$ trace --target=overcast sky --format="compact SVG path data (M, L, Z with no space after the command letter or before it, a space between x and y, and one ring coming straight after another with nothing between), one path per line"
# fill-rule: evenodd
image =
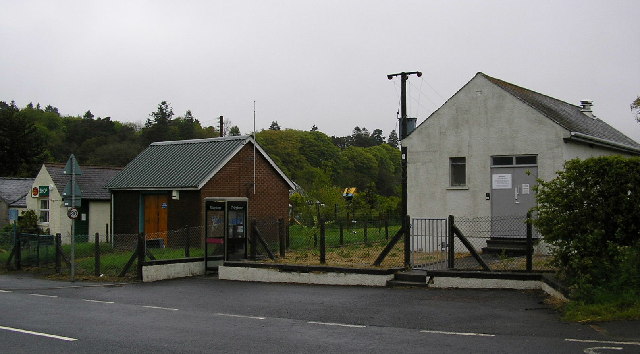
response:
M205 125L217 125L216 117L223 115L247 133L253 129L253 105L256 101L256 129L265 129L275 120L281 127L308 130L315 124L328 135L349 135L355 126L382 129L385 136L397 126L396 113L399 108L400 79L388 80L385 75L405 71L422 71L424 76L409 78L409 115L424 120L479 71L576 105L582 99L594 100L594 114L640 142L640 124L635 121L628 105L640 94L640 1L300 1L22 1L0 0L0 101L15 101L21 108L31 101L58 107L62 115L81 115L89 109L97 116L142 124L162 99L169 102L177 116L189 109Z

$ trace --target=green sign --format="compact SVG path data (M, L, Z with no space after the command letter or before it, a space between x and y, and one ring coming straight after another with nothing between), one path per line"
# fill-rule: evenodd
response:
M48 197L49 195L49 186L39 186L38 189L39 191L38 196L41 197Z

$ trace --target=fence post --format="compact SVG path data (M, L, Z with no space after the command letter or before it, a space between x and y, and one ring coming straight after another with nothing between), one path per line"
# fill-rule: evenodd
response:
M526 271L531 272L533 267L532 262L533 251L532 228L531 212L528 212L526 222L526 234L527 232L526 238L527 251L526 258Z
M99 232L98 234L96 231L94 240L95 242L95 251L94 249L95 255L94 254L95 265L94 270L95 276L99 277L101 273L100 266L100 249L99 236Z
M404 239L404 265L406 266L410 266L411 262L410 257L411 259L410 237L410 217L409 215L405 215L403 219L403 223Z
M40 236L39 231L40 233L39 229L36 233L36 267L40 267Z
M342 245L344 244L344 225L342 221L340 221L339 224L339 244Z
M185 257L188 258L190 257L190 238L191 236L189 231L188 233L188 227L185 225L183 232L183 235L185 235L185 249L184 254L185 252Z
M109 243L109 224L105 224L105 242L108 243Z
M137 254L137 265L138 271L137 276L138 274L138 280L143 280L143 266L145 259L145 240L144 233L139 233L138 235L137 250L136 248Z
M285 258L286 254L286 241L285 228L284 219L280 218L279 220L278 218L278 228L279 246L280 256L281 258Z
M250 245L251 243L250 259L255 260L256 260L257 250L256 251L257 245L257 235L254 234L256 229L257 229L257 221L254 219L252 222L251 236Z
M20 234L16 234L15 243L14 248L15 246L15 269L17 270L21 270L21 247Z
M56 233L55 238L55 271L58 275L61 271L61 254L62 250L61 243L61 235L60 233Z
M369 215L365 215L364 226L364 242L367 243L368 241L368 229Z
M448 265L447 264L448 269L454 269L455 265L455 257L454 242L455 244L454 235L454 220L455 220L453 215L449 215L448 218L448 253L447 257Z
M320 263L325 265L326 261L326 245L325 228L325 224L324 219L321 219L320 222Z
M385 240L388 240L389 236L389 231L388 227L389 225L388 214L386 214L384 220L385 236Z

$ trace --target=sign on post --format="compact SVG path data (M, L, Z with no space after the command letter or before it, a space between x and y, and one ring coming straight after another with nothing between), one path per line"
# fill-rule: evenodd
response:
M74 220L78 218L79 214L79 210L73 207L68 210L67 215L69 218Z

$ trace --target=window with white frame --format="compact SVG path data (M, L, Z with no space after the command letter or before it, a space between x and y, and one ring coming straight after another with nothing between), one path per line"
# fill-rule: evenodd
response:
M40 199L39 202L39 222L49 222L49 199Z
M466 157L450 157L450 187L462 187L467 185L466 180Z

